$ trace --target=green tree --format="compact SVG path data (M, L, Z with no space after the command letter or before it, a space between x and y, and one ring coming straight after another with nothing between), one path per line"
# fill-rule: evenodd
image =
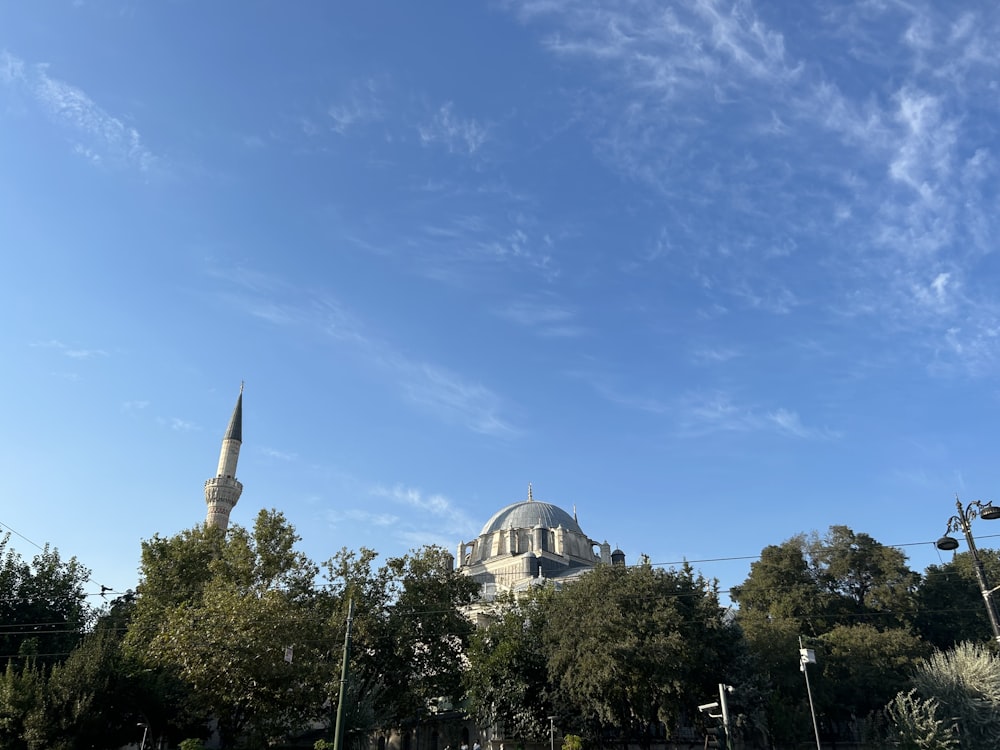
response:
M0 679L0 747L10 750L40 750L46 746L45 723L45 672L38 668L33 660L29 659L17 668L12 660L7 662L6 669Z
M827 717L841 721L866 717L872 712L880 711L892 698L909 686L911 672L932 651L927 643L906 629L896 628L881 630L866 622L852 625L839 625L816 639L821 648L821 658L814 672L819 674L816 684L817 701Z
M35 656L37 663L48 665L64 660L79 641L87 627L92 613L86 602L84 586L91 573L74 558L64 561L56 549L47 546L28 563L15 551L9 547L10 533L0 538L0 647L0 659L5 660L19 656Z
M155 539L143 545L142 574L136 611L125 642L130 654L150 667L172 673L188 687L194 700L204 708L204 718L215 718L224 747L244 738L251 744L261 744L318 717L319 707L316 697L329 673L329 647L322 637L323 611L318 607L313 584L318 569L302 554L293 550L298 537L280 512L261 511L251 532L234 525L224 537L218 529L196 529L168 540ZM292 662L285 661L286 648L292 648Z
M915 621L916 627L923 637L937 648L947 650L964 641L984 642L994 637L974 569L974 560L969 552L956 553L951 561L927 567L917 591L917 615ZM1000 553L992 549L979 549L979 556L983 564L990 585L1000 584Z
M798 660L798 636L819 640L823 653L817 676L817 710L832 735L854 735L853 718L865 716L872 708L882 707L904 682L910 668L927 651L911 630L919 576L908 568L904 554L846 526L831 526L827 534L798 535L777 546L766 547L745 581L731 590L731 596L739 605L738 622L746 636L754 664L752 673L764 682L764 723L773 742L795 742L806 739L810 726Z
M551 586L533 587L523 594L504 596L494 601L486 623L473 634L468 653L468 668L465 673L469 709L479 726L498 727L506 738L522 741L541 740L548 732L548 717L567 702L555 699L556 689L548 679L548 661L543 639L548 606L555 593Z
M855 532L846 526L834 525L824 537L813 534L807 546L818 587L831 595L825 600L842 625L857 622L859 616L870 621L877 615L881 627L910 624L915 607L915 592L921 577L907 566L905 554L896 548L883 545L867 534Z
M938 705L935 716L943 721L957 724L961 748L968 750L1000 747L1000 657L984 645L965 642L948 651L938 651L918 665L912 681L918 694L927 701L936 701Z
M474 580L455 571L449 555L441 548L430 546L401 557L391 558L376 568L376 552L366 549L356 552L343 549L326 563L326 593L335 604L328 636L331 643L343 643L348 599L353 599L352 653L345 719L346 740L361 742L374 727L408 727L442 703L459 706L462 696L462 677L465 655L472 626L461 610L478 596L479 586ZM337 682L329 682L329 700L336 711Z
M551 682L559 686L589 723L595 740L602 736L593 729L613 727L635 736L642 747L651 745L650 727L661 722L672 729L683 711L692 709L700 696L713 695L719 682L725 681L739 642L739 632L728 624L724 611L719 605L715 586L685 565L680 571L656 569L647 564L631 568L620 566L600 566L582 576L552 598L544 633Z
M455 705L459 704L463 695L462 674L466 652L473 626L461 610L477 598L480 587L476 581L454 570L448 553L440 547L427 546L402 557L388 559L386 566L396 584L396 592L388 613L388 623L393 642L393 657L397 668L391 674L391 697L396 700L398 716L414 716L436 700L443 699Z
M903 750L952 750L959 747L958 737L955 733L956 726L953 721L940 718L939 703L934 699L925 699L920 697L915 689L905 693L899 693L885 708L885 728L880 732L881 745L888 747L897 747Z

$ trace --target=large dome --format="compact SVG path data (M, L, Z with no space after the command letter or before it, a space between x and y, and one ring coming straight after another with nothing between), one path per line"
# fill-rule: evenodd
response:
M504 507L492 516L483 528L481 535L486 535L504 529L541 527L551 529L561 526L566 530L583 533L576 520L569 514L557 506L548 503L531 500L526 500Z

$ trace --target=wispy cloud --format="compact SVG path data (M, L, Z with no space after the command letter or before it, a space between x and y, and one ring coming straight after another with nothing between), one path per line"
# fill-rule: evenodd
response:
M326 520L331 524L336 526L346 522L359 523L383 528L396 526L400 521L399 516L390 513L376 512L368 510L354 508L352 509L331 509L326 512Z
M595 74L571 104L588 124L595 152L610 168L663 197L668 220L623 265L630 273L656 267L695 280L714 309L749 309L781 316L807 309L871 318L873 331L892 330L901 347L916 348L941 371L977 372L1000 362L1000 344L994 336L1000 305L995 289L982 281L991 275L1000 218L996 208L1000 161L979 112L1000 116L993 84L1000 75L1000 58L995 53L1000 20L995 13L929 4L865 3L801 9L811 19L797 24L794 46L756 10L753 0L607 3L596 0L508 0L502 4L533 30L546 50ZM836 53L865 74L845 82L831 77L830 55ZM808 283L801 256L808 253L811 266L823 268L824 283ZM725 223L702 218L725 215ZM766 236L778 226L783 236Z
M742 356L742 352L738 349L729 347L703 347L695 350L692 355L695 361L702 364L721 364Z
M115 164L131 166L145 172L150 170L157 162L157 158L144 144L138 130L105 110L78 87L50 75L48 66L43 64L29 64L6 50L0 53L0 82L23 92L40 107L51 120L67 128L73 140L73 151L94 164Z
M427 522L422 529L411 529L406 535L406 540L416 545L435 543L448 547L456 536L471 535L478 529L477 521L445 496L438 493L426 493L417 488L397 484L391 487L377 485L370 490L373 497L384 498L420 511L427 515Z
M480 434L501 437L514 437L518 431L503 414L506 407L501 397L490 388L445 366L406 354L368 331L364 323L344 305L327 293L314 293L293 287L278 279L244 269L234 277L236 282L222 298L245 313L276 325L298 327L349 347L369 366L374 368L393 384L401 398L441 421L458 425ZM207 272L214 278L224 278L213 268Z
M425 145L438 144L443 145L449 152L470 155L475 155L486 142L488 137L488 129L472 118L463 118L455 114L453 103L449 102L441 106L428 121L418 126L418 132L421 140Z
M383 117L383 107L377 92L377 85L373 79L354 83L342 100L329 105L327 113L332 122L332 129L337 133L342 135L357 126L378 121Z
M101 349L94 349L78 348L70 346L58 340L52 340L36 342L29 345L35 348L48 348L57 350L67 357L78 360L91 359L109 356L107 352Z
M790 437L805 439L838 439L842 433L826 428L818 428L804 425L797 412L781 407L771 410L762 409L754 405L738 403L728 394L722 391L705 393L692 393L680 400L676 415L681 434L685 436L700 436L720 432L753 432L772 431Z
M296 453L292 452L283 451L268 447L262 447L259 451L269 458L285 462L289 462L297 460L298 457Z
M463 425L474 432L500 437L512 437L518 432L501 414L501 400L492 390L481 384L469 381L443 367L402 357L397 354L389 358L406 398L429 413L449 422Z
M185 432L196 431L201 429L196 423L188 421L178 417L163 418L159 417L156 422L174 431L181 432Z
M570 306L548 298L526 298L514 301L496 311L498 316L535 331L539 336L558 338L572 338L584 335L585 329L576 322L577 315L575 310Z

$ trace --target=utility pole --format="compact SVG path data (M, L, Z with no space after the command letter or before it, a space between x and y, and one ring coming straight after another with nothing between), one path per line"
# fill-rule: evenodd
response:
M341 673L335 728L334 745L334 750L342 750L342 743L343 737L342 733L343 711L346 698L346 689L349 667L349 660L351 640L351 633L353 614L353 597L350 597L349 603Z
M734 692L734 687L720 682L718 687L719 691L719 701L722 715L723 727L725 734L727 750L733 750L733 741L732 737L730 717L727 698L728 694Z
M803 639L799 635L800 669L804 675L806 685L812 720L816 742L817 750L821 750L820 739L808 675L807 664L816 662L814 650L803 647Z

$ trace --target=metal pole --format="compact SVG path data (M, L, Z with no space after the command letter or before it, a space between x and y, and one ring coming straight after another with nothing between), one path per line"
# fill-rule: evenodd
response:
M353 615L353 598L350 598L348 612L341 673L334 739L334 750L342 750L342 733L343 711L346 695L346 686L348 674L351 637L351 631Z
M956 499L956 503L959 513L959 521L973 559L974 568L987 611L991 627L993 631L995 640L1000 644L1000 623L992 597L992 591L988 585L983 564L979 556L971 530L971 526L967 511L963 508L960 500Z
M727 693L730 687L721 682L718 687L719 689L719 701L722 714L723 726L725 733L727 750L733 750L733 742L730 729L730 718L727 699Z
M800 655L800 668L804 675L807 691L815 737L817 750L821 750L820 739L813 701L811 693L811 689L808 677L807 662L806 658L802 654L803 647L802 642L802 636L799 637Z
M550 750L554 750L554 716L549 716L550 726Z

